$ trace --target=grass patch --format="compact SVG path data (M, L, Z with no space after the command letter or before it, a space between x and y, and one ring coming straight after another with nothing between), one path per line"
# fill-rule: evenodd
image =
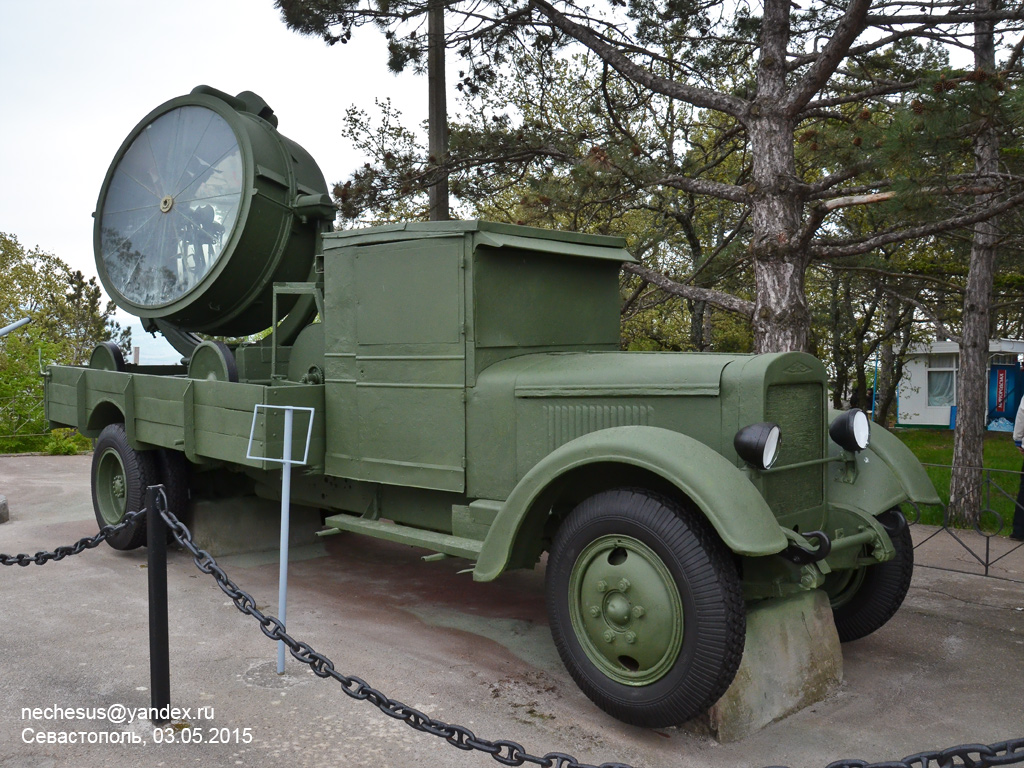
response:
M1000 517L1003 522L1002 533L1008 536L1016 507L1015 500L1020 482L1022 457L1013 442L1009 432L985 432L983 444L983 468L990 471L984 473L983 479L987 481L982 490L983 508L980 527L985 531L994 532L999 529ZM943 504L948 504L951 469L946 468L953 463L953 430L893 429L893 433L923 462ZM943 509L932 507L921 509L921 522L938 525L943 524ZM927 466L931 465L946 465L945 467Z

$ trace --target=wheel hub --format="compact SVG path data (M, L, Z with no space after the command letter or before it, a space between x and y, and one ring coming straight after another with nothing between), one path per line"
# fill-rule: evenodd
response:
M98 509L103 519L107 524L114 525L120 522L126 511L128 488L124 466L116 451L112 450L106 450L99 457L97 468L97 473L94 479L96 492L96 501Z
M683 640L683 609L677 586L666 565L652 549L639 540L623 536L602 536L586 546L575 563L570 581L570 615L577 638L588 657L609 677L621 683L634 686L647 685L666 675L677 659Z
M632 618L631 610L632 606L624 594L617 592L610 595L606 598L603 613L606 620L612 627L625 628L630 622Z
M863 584L867 568L862 567L857 569L834 571L826 576L823 588L829 597L831 609L835 610L848 604L857 593Z
M111 484L111 491L114 497L118 499L123 499L125 496L125 481L123 475L118 474L113 477Z

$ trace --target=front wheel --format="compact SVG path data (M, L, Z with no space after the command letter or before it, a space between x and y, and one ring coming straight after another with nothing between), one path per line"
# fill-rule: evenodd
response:
M559 528L550 552L546 578L547 605L554 643L567 669L584 693L603 710L626 723L647 727L666 727L684 722L715 704L731 683L742 656L745 638L745 611L737 572L730 554L700 515L668 499L644 490L620 489L599 493L578 505Z
M912 539L908 527L904 525L892 528L899 531L891 536L895 551L894 558L886 562L851 570L835 571L826 577L824 588L829 596L838 635L842 643L862 638L878 629L889 621L903 603L912 580L914 560ZM884 523L891 514L895 524L895 516L888 512L879 517Z
M95 516L100 528L119 524L127 513L142 509L145 505L146 488L157 480L158 472L152 453L137 451L129 444L123 423L113 423L104 428L96 441L91 468L92 497ZM105 540L111 547L118 550L128 550L137 548L146 544L146 522L144 516Z

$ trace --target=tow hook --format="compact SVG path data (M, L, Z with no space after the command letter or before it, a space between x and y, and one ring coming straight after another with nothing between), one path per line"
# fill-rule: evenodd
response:
M797 565L805 565L823 560L830 554L832 546L828 535L822 531L812 531L802 535L807 539L814 539L817 543L817 549L807 549L794 542L790 543L785 549L778 553L783 558Z

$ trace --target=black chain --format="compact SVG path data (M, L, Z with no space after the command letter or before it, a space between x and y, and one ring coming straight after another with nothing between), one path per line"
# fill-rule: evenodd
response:
M988 745L968 744L953 747L940 751L923 752L906 757L901 761L870 764L862 760L844 760L831 763L827 768L915 768L930 768L934 764L935 768L988 768L992 766L1004 766L1024 762L1024 737Z
M283 641L295 659L308 665L318 677L336 679L346 694L355 699L369 701L387 715L405 722L414 729L444 738L450 745L463 750L478 750L489 754L500 764L516 767L528 763L547 768L632 768L626 763L604 763L597 767L579 762L571 755L555 752L539 757L527 753L521 744L506 740L492 741L478 737L465 727L436 720L415 709L388 697L358 677L344 675L336 670L332 661L305 643L297 641L287 634L278 618L265 615L256 608L254 599L231 581L209 553L196 547L187 528L165 506L165 500L162 495L157 498L157 510L170 528L175 538L193 557L195 563L200 570L213 576L224 593L228 595L240 611L257 619L264 634L271 639ZM1024 737L987 746L973 744L957 746L943 751L921 753L896 761L870 764L862 760L846 760L833 762L826 768L934 768L960 768L987 768L1024 762Z
M632 768L625 763L603 763L599 766L578 762L573 756L554 751L540 757L527 753L522 745L510 740L489 740L478 737L467 728L437 720L414 708L390 698L358 677L344 675L336 670L331 660L308 645L291 637L277 617L266 615L257 608L255 600L232 581L209 553L194 544L189 529L166 508L166 497L162 492L157 495L156 509L171 530L178 543L191 554L196 565L202 572L212 575L221 589L242 613L252 616L259 622L262 631L269 639L282 641L297 660L309 666L317 677L336 679L346 694L354 699L368 701L390 717L403 721L414 729L440 737L458 749L482 751L504 766L520 766L528 763L546 768ZM992 768L1024 762L1024 737L987 745L966 744L939 751L924 752L908 756L899 761L871 763L861 760L850 759L831 762L826 768ZM34 555L0 555L0 565L17 565L42 564L93 548L110 536L128 526L147 512L143 510L128 514L119 525L103 527L95 536L81 539L73 545L59 547L53 552L39 552Z
M9 566L15 565L26 566L32 564L43 565L51 560L58 561L68 556L78 554L85 550L94 548L111 536L134 523L138 518L143 517L148 513L143 509L139 511L127 514L120 523L112 526L105 526L94 536L81 539L71 546L59 546L52 552L38 552L34 555L23 554L11 555L0 553L0 565Z
M221 589L242 613L252 616L259 622L263 633L270 639L284 642L295 659L309 666L315 675L322 678L332 678L340 683L343 691L353 699L370 702L388 716L404 722L414 729L443 738L451 745L462 750L477 750L488 754L501 765L520 766L528 763L545 768L632 768L624 763L604 763L599 766L578 762L573 756L553 751L541 757L527 753L524 747L517 742L506 740L490 740L478 737L470 730L462 726L445 723L399 701L390 698L358 677L344 675L336 670L332 661L306 643L297 641L288 634L278 617L266 615L258 609L252 596L240 589L226 574L211 555L194 544L189 529L166 509L164 496L158 494L157 509L180 545L191 554L196 565L202 572L212 575Z

